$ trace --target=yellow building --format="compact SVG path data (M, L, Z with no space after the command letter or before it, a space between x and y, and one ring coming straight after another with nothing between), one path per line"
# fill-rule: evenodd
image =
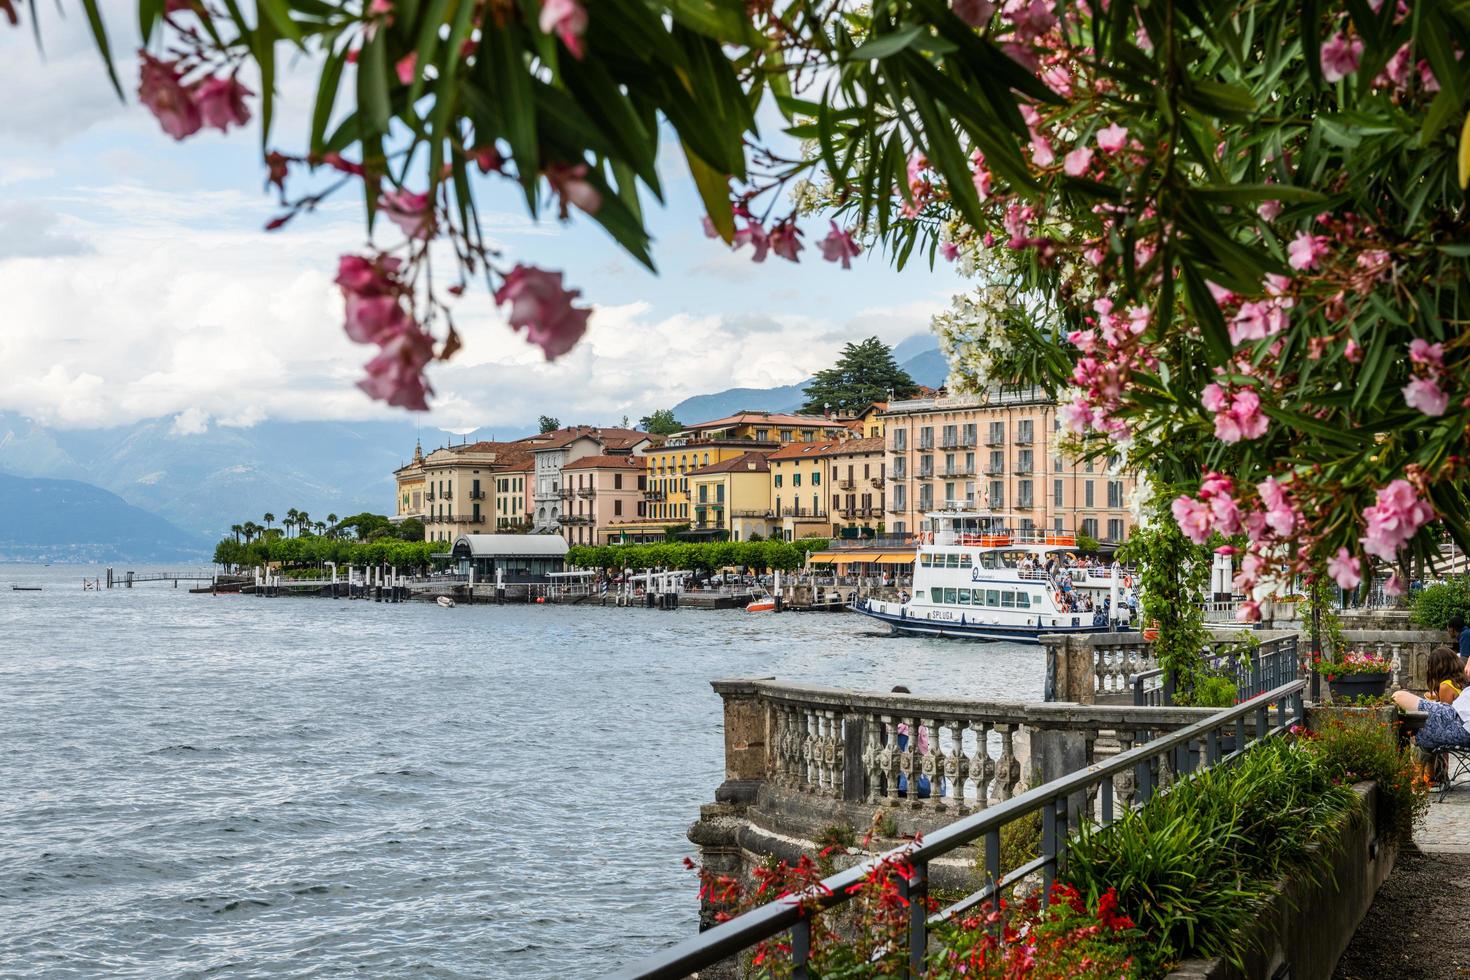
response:
M425 541L452 542L462 535L522 526L526 516L526 472L537 437L513 442L479 442L440 448L425 456L418 446L411 462L395 471L396 491L396 520L418 518L425 523Z
M838 420L825 417L764 412L742 412L735 415L692 426L668 437L662 444L647 449L645 500L648 505L645 519L623 523L616 528L626 541L661 539L666 526L695 523L690 497L690 473L754 452L770 451L791 443L805 443L842 438L853 431Z
M395 471L397 494L395 521L401 521L413 518L422 518L426 512L424 496L426 491L427 477L424 468L424 457L420 443L416 443L412 461Z
M720 536L720 532L733 542L771 537L774 518L770 505L770 470L765 453L749 452L696 470L689 474L690 494L694 515L691 527L692 532Z
M824 453L839 444L832 441L787 444L769 455L770 479L770 505L775 517L775 536L788 541L806 537L826 536L828 532L825 473L827 468Z

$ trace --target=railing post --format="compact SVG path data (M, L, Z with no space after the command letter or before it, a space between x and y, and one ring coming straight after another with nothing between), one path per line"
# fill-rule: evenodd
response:
M773 759L770 750L767 712L759 697L758 681L772 678L714 680L710 685L724 700L725 781L715 794L717 799L735 798L752 799L757 785L772 774Z
M908 899L909 936L909 976L916 978L922 976L927 944L927 898L928 876L927 862L916 862L913 866L913 879L903 878L900 883L901 894Z

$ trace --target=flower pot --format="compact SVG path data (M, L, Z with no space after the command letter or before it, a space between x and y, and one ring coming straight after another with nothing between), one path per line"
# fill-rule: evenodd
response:
M1346 702L1365 696L1374 697L1383 696L1390 678L1389 672L1340 675L1329 678L1329 685L1334 702Z

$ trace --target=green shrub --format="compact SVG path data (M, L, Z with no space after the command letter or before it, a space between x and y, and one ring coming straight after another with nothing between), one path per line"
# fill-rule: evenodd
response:
M1413 596L1412 615L1414 622L1421 627L1431 629L1446 629L1452 616L1459 615L1470 621L1470 579L1459 577L1443 583L1426 586Z
M1378 824L1381 832L1393 835L1402 842L1410 841L1414 826L1424 818L1428 807L1427 787L1419 776L1412 752L1400 743L1395 731L1373 715L1337 715L1329 717L1320 730L1304 741L1306 749L1318 759L1323 770L1341 782L1374 781L1378 784Z
M1093 902L1111 886L1117 889L1119 909L1137 922L1145 938L1139 954L1148 972L1162 972L1164 965L1189 956L1224 956L1239 963L1246 949L1243 929L1284 873L1297 878L1325 873L1321 849L1314 849L1357 804L1348 786L1334 784L1331 774L1315 755L1278 738L1247 752L1236 764L1208 770L1175 784L1139 810L1100 830L1085 830L1069 850L1066 876Z
M1237 703L1239 694L1237 685L1230 679L1218 674L1207 674L1198 678L1188 700L1189 704L1198 707L1232 707Z

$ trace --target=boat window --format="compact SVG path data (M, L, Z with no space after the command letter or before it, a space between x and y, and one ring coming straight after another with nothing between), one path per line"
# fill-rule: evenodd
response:
M960 555L952 553L947 556L947 567L952 568L956 568L960 567Z
M932 556L928 553L924 553L920 555L920 563L922 567L931 567L932 561Z
M955 588L946 588L943 590L944 594L944 602L948 604L958 604L957 591Z
M970 605L970 590L968 589L962 588L957 590L957 598L958 604L965 605Z
M925 594L925 590L915 590L913 594L913 601L923 601Z
M1016 604L1017 608L1030 608L1030 594L1025 591L1021 591L1016 594Z
M971 567L971 555L967 553L959 556L959 567L963 568L967 568Z
M999 596L999 591L994 589L988 589L986 592L986 605L993 607L999 607L1000 603Z
M1001 604L1003 608L1015 608L1016 604L1015 597L1016 594L1012 591L1003 591L1001 595L1002 602Z
M992 553L985 553L980 556L980 562L982 567L988 569L993 569L997 567L996 562L996 556Z

